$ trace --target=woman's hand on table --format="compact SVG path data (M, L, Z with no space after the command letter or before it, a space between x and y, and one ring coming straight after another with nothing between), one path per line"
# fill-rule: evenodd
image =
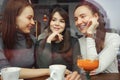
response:
M72 72L71 73L66 75L65 80L82 80L80 78L80 74L76 71Z
M90 70L90 75L96 75L97 73L96 74L96 69L91 71Z

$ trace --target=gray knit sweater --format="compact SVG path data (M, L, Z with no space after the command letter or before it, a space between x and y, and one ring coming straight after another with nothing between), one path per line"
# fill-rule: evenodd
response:
M0 69L3 67L12 66L17 67L21 67L28 68L33 67L34 61L34 44L36 41L34 37L34 36L31 35L31 37L33 41L34 42L32 47L28 49L27 47L26 49L26 41L24 35L18 32L17 34L18 40L17 39L15 49L8 50L12 53L9 53L13 55L11 59L9 60L7 59L4 53L4 45L0 34Z

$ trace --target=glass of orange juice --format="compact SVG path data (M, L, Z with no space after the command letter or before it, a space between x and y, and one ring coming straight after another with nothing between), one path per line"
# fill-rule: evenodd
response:
M80 69L85 71L86 73L87 80L90 80L90 77L89 72L97 68L98 68L99 64L99 62L98 57L94 59L90 60L92 59L83 59L81 55L78 55L77 58L77 65Z

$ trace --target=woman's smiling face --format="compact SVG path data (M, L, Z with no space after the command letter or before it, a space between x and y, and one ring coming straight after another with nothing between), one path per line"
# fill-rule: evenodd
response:
M35 24L33 19L34 15L34 13L32 7L28 6L24 8L20 15L18 15L16 19L16 23L18 27L17 28L24 33L30 33L32 27L35 27L33 25Z
M56 32L61 33L64 31L65 27L65 21L61 15L57 12L56 11L52 17L51 21L50 22L50 28L52 32Z
M91 10L86 6L80 6L75 10L74 14L75 24L79 31L84 34L84 32L85 34L88 28L87 26L86 28L86 26L90 20L90 19L94 17L94 16Z

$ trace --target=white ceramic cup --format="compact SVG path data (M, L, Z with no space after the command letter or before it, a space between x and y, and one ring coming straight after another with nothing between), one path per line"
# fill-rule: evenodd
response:
M51 65L49 66L50 72L50 78L52 78L52 80L64 80L65 73L66 67L65 65L57 64L53 64L55 65Z
M1 69L1 74L2 80L19 80L19 78L20 68L16 67L9 67Z

